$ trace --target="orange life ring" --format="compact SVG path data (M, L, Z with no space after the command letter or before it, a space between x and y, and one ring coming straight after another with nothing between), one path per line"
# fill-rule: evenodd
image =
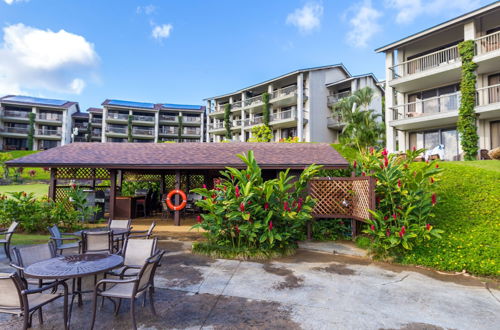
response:
M166 199L166 203L169 208L175 211L179 211L186 207L187 201L187 197L185 193L181 190L177 189L173 189L175 190L170 191L167 196ZM181 203L178 205L174 205L172 202L172 196L178 194L182 199Z

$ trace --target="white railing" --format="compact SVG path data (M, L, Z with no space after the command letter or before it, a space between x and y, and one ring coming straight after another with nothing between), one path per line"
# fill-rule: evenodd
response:
M242 124L243 123L245 127L248 126L254 125L253 124L253 120L249 118L242 120Z
M500 84L496 84L496 85L487 86L482 88L477 89L477 98L476 102L478 106L500 103Z
M4 117L8 117L23 118L27 118L29 117L29 113L32 113L27 111L26 111L8 110L4 110L3 115L4 113Z
M263 117L264 116L254 116L253 120L251 121L251 125L258 125L263 123L264 122Z
M170 126L171 127L162 127L160 130L160 134L178 134L179 130L179 128L178 127L174 127Z
M8 133L24 134L28 134L28 128L26 127L5 127L0 130L0 131Z
M231 109L234 110L234 109L238 109L242 108L242 101L235 101L237 102L233 102L232 105Z
M107 118L109 119L122 120L128 120L128 114L120 113L115 113L110 112L107 114Z
M233 120L232 124L234 125L231 127L238 127L242 125L242 120L240 119L236 120Z
M200 135L201 131L202 130L198 127L184 127L183 132L183 134L190 135Z
M49 113L41 113L37 114L37 120L55 121L61 121L63 117L61 114Z
M137 135L145 135L150 136L154 135L154 130L150 129L143 129L133 128L132 130L132 134Z
M102 118L92 118L91 122L95 124L102 124Z
M295 119L296 116L294 108L289 110L282 111L280 112L276 112L272 114L270 120L271 122L283 120Z
M349 91L344 91L346 92L337 93L333 93L329 95L327 99L328 101L328 105L331 105L336 103L345 98L349 97L351 94L351 92Z
M459 46L455 45L417 58L400 63L390 68L393 73L393 79L422 72L443 65L455 62L460 60L459 56L458 47Z
M106 132L111 133L124 134L128 134L128 128L126 127L107 127Z
M217 105L215 112L223 112L225 111L225 107L227 103L225 104Z
M74 127L81 129L87 129L88 127L88 123L75 123Z
M99 130L94 130L91 132L91 136L94 137L100 137L102 136L102 132Z
M199 116L196 117L192 116L183 116L182 118L183 122L190 123L200 123L201 121L201 117Z
M210 129L220 129L224 128L224 122L220 121L222 122L215 122L211 124L210 125Z
M261 104L262 104L262 96L260 95L257 96L249 98L244 101L244 105L245 107L254 106Z
M177 116L173 115L160 115L160 120L163 121L168 121L177 122Z
M37 131L37 135L50 136L61 136L62 134L61 130L44 129L40 129Z
M477 55L486 53L494 51L500 49L500 31L480 37L475 40L476 49L476 53Z
M273 91L270 98L272 100L285 97L294 96L297 94L297 87L296 85L292 85Z
M155 117L154 116L138 115L133 115L133 120L136 121L150 122L154 122L155 121Z
M446 112L459 110L460 102L460 92L424 99L402 105L398 105L391 108L393 112L393 119L395 120L409 118L413 118Z
M180 141L176 138L162 138L161 141L166 142L177 142Z

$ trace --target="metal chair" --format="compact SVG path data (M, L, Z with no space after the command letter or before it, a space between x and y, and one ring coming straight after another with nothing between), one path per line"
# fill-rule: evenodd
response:
M108 222L108 227L111 231L114 229L122 229L131 230L131 219L125 220L111 220L111 218ZM113 235L113 242L116 249L116 250L120 250L120 245L124 245L123 244L124 235Z
M153 221L150 226L148 230L145 230L131 231L128 237L129 238L145 238L150 239L152 235L152 233L156 225L156 223L157 222Z
M40 279L25 279L24 273L24 269L30 265L40 261L50 259L56 257L55 249L52 242L45 244L41 244L31 245L20 247L17 246L12 249L15 260L15 262L11 263L10 266L16 269L20 277L26 280L27 283L41 287L45 284L55 283L56 279L50 279L44 281Z
M75 235L71 233L61 233L57 225L47 228L51 236L50 238L55 246L56 252L62 254L64 250L69 249L78 248L80 253L80 238ZM69 243L64 243L69 241Z
M4 244L4 250L7 257L11 262L12 260L10 250L10 244L12 237L12 236L16 229L19 224L18 222L14 221L10 224L10 225L8 229L3 231L0 231L0 235L5 235L5 239L0 239L0 244Z
M51 302L59 298L64 297L64 304L63 308L64 318L64 328L68 330L68 288L66 283L61 281L57 281L49 285L34 289L28 289L26 283L21 279L17 273L0 273L0 313L5 313L12 314L24 317L23 330L31 327L32 321L32 317L35 311L39 310L39 322L43 325L42 307ZM54 293L60 284L63 288L63 293ZM52 293L43 293L48 290L52 290Z
M119 277L121 278L125 276L134 276L138 275L139 271L144 263L146 261L155 254L156 250L157 242L157 238L152 239L129 239L125 241L124 248L120 253L124 258L124 262L122 267L117 268L110 271L105 274Z
M82 253L111 253L113 246L113 239L111 231L103 231L97 232L84 231L82 234Z
M137 330L135 314L135 300L144 294L149 289L150 306L153 314L156 315L153 297L154 277L156 269L165 251L160 251L152 257L146 260L139 272L138 275L127 279L103 279L96 284L93 297L93 309L91 329L93 329L95 325L97 301L98 296L110 298L115 305L115 315L118 314L121 304L121 299L130 299L130 312L132 320L133 328ZM101 286L107 284L115 284L108 289L100 289ZM117 298L118 300L117 305L112 298Z

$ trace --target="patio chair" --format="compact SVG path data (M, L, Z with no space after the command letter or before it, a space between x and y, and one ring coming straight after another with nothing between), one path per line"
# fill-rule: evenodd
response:
M162 219L168 219L168 217L170 213L170 211L166 203L165 199L162 199L161 202L162 212L162 216L161 214Z
M141 268L145 261L154 255L156 251L157 242L157 238L152 239L127 239L122 250L119 254L124 257L124 262L122 267L117 268L110 271L105 274L119 277L121 278L125 276L137 276Z
M156 223L157 222L153 221L150 226L148 230L132 231L130 233L128 237L129 238L145 238L150 239L152 235L152 233L156 225Z
M154 304L153 295L154 277L156 269L165 251L159 251L152 257L147 259L136 276L126 279L103 279L96 284L93 297L93 309L91 329L93 329L95 325L97 301L98 296L110 298L115 305L115 315L118 314L121 304L121 299L130 299L130 312L132 320L133 328L137 330L135 314L135 300L146 293L149 288L150 306L153 314L156 315ZM105 284L115 284L108 289L100 289L100 287ZM118 300L117 305L112 298L117 298Z
M110 230L117 229L125 229L129 230L132 228L131 225L131 219L125 220L112 220L110 219L108 223L108 227ZM124 236L122 235L113 235L113 241L114 245L117 251L118 249L119 251L120 245L123 245L123 240Z
M38 315L40 324L43 324L42 307L49 303L54 301L62 297L64 298L63 312L64 328L68 329L67 319L68 315L68 288L66 283L62 281L57 281L49 285L34 289L28 289L26 285L17 273L0 273L0 303L0 313L12 314L24 317L23 329L31 328L33 312L39 311ZM60 284L63 288L63 293L55 293ZM43 293L48 290L52 290L52 293Z
M12 261L10 250L10 243L14 232L19 224L18 222L14 221L10 224L10 225L8 229L3 231L0 231L0 235L5 235L5 239L0 239L0 244L3 244L5 253L10 262L11 261Z
M112 231L104 231L94 232L84 231L82 234L82 253L112 253L113 243Z
M56 257L56 254L54 246L52 242L48 242L47 244L42 244L30 245L21 247L17 246L12 249L15 261L9 265L18 271L19 276L23 279L29 284L36 285L40 287L46 284L54 283L57 279L50 279L44 281L40 279L33 279L31 278L25 279L24 273L24 269L30 265L40 261L50 259Z
M80 238L75 235L71 233L61 233L57 225L47 228L51 236L50 239L53 243L56 251L60 254L62 254L64 250L69 249L78 248L78 252L80 252Z

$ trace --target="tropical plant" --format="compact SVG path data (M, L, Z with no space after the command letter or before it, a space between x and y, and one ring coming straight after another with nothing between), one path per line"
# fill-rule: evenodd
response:
M252 128L252 137L247 141L250 142L269 142L271 141L273 137L272 132L269 126L263 125L258 125L253 127Z
M4 179L8 179L9 177L9 173L10 173L9 169L6 165L5 163L8 161L13 159L13 158L12 154L8 153L0 153L0 165L3 171L3 177Z
M299 143L299 140L297 136L294 137L282 138L277 142L282 143Z
M79 218L81 222L92 219L94 214L99 211L99 206L92 207L87 203L88 193L84 192L81 188L73 184L70 190L68 190L67 194L71 203L73 207L79 214Z
M385 131L383 121L379 119L382 115L374 113L376 112L369 108L373 98L374 94L373 90L369 87L365 87L355 92L349 97L343 98L332 107L332 114L337 117L340 122L345 123L339 139L342 144L356 147L359 149L365 149L371 146L376 146L382 144Z
M226 129L225 137L227 140L231 140L232 139L231 124L231 119L230 121L231 115L231 104L229 103L227 103L224 108L224 121L225 131Z
M311 219L311 213L314 202L310 197L304 194L308 180L318 172L320 166L312 165L304 170L299 177L290 176L288 171L280 172L278 178L265 181L252 151L245 155L236 155L248 166L243 170L228 168L220 173L222 178L217 181L214 189L200 188L191 191L203 196L203 200L198 201L196 205L206 212L198 218L198 223L192 228L200 228L206 231L208 243L201 243L194 245L194 251L207 251L207 247L215 251L229 249L237 252L239 257L247 257L256 252L265 256L277 251L286 252L294 249L298 240L303 238L305 224L307 220Z
M376 151L372 147L369 152L361 152L358 160L353 162L354 174L363 176L370 175L376 179L376 210L370 210L373 219L367 219L369 227L363 231L372 238L371 250L378 257L401 254L419 244L434 237L439 238L442 231L433 227L431 223L434 216L434 206L437 202L437 196L434 191L438 176L441 170L436 162L429 162L419 166L412 166L412 160L425 150L408 150L405 156L393 154L388 154L387 150Z
M182 138L183 124L183 119L181 115L179 115L178 118L179 122L178 133L178 141L181 142L182 142Z
M152 189L150 190L155 191L159 192L160 188L160 184L158 182L140 181L126 181L122 183L121 192L122 196L131 196L135 195L135 191L137 190L146 189Z
M270 94L266 92L261 95L263 106L263 122L265 126L269 127L270 117L270 102L269 104L270 98Z

